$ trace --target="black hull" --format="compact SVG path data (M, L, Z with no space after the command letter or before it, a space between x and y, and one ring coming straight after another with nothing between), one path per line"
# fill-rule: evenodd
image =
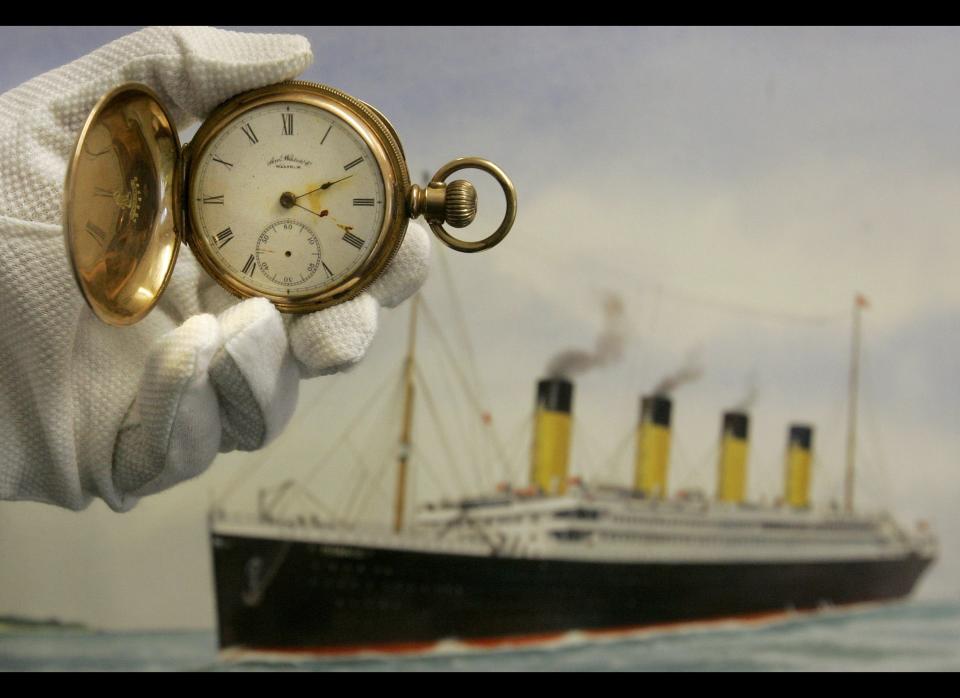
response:
M220 646L286 650L424 645L444 638L481 639L551 634L576 629L616 629L817 608L825 604L840 605L894 600L907 596L931 560L913 555L894 560L810 563L628 564L463 556L400 550L212 535Z

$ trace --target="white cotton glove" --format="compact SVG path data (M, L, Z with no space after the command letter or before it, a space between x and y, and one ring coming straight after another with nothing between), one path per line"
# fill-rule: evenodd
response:
M80 510L96 495L116 510L128 510L141 497L202 473L219 451L260 449L283 429L294 411L300 378L348 369L362 358L376 330L378 306L393 307L417 290L426 277L430 241L422 226L410 224L403 246L385 274L368 291L349 302L310 315L283 316L262 297L238 302L204 273L184 246L163 299L141 323L124 329L103 324L85 304L70 271L63 238L61 204L66 165L84 121L99 97L126 81L144 82L158 92L180 129L236 93L297 76L313 59L307 39L296 35L256 35L205 28L148 28L113 42L80 59L0 95L0 371L0 498L41 501Z

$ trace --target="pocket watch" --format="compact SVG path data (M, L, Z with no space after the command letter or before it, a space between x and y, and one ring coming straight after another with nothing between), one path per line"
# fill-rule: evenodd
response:
M204 121L191 142L181 147L173 122L156 93L144 84L126 83L107 94L94 106L80 134L67 171L63 206L66 247L77 283L87 303L100 319L114 325L131 325L143 318L158 301L172 274L181 241L186 242L205 271L237 297L265 296L282 312L299 313L315 311L357 296L384 271L402 243L409 219L423 215L438 239L455 250L473 252L491 248L507 235L516 217L517 196L509 177L493 163L480 158L458 158L440 168L425 188L411 183L404 153L395 129L377 109L332 87L301 81L289 81L241 93L222 104ZM498 181L507 200L502 224L487 238L469 243L453 236L442 226L465 227L476 217L477 199L473 185L463 179L444 183L451 174L466 167L486 171Z

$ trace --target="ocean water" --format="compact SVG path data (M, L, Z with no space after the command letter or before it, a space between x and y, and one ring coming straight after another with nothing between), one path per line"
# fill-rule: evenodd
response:
M373 655L348 659L294 659L265 656L220 656L213 631L111 632L38 630L0 632L0 671L553 671L960 671L960 602L913 602L901 604L799 615L764 624L735 622L638 633L625 638L595 640L572 633L544 648L474 650L450 642L426 655L401 657Z

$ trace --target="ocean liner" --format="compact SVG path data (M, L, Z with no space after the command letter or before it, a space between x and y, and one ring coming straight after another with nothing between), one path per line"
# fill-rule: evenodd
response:
M738 409L724 413L721 423L715 497L693 492L670 495L668 487L672 400L666 393L642 397L636 433L633 487L591 485L568 475L574 384L563 376L543 379L537 385L529 486L519 489L503 486L486 496L422 504L404 521L414 391L415 299L405 369L406 384L393 531L344 527L313 516L283 517L272 504L283 491L261 491L258 513L244 517L213 508L210 518L220 648L339 655L370 650L404 652L425 650L446 639L480 647L551 640L570 631L601 634L683 622L763 616L858 603L891 601L907 596L938 553L934 535L923 526L909 531L888 514L861 514L852 507L860 301L855 303L845 505L814 508L809 499L814 429L806 424L788 425L784 455L784 494L774 506L749 503L746 492L750 415Z

